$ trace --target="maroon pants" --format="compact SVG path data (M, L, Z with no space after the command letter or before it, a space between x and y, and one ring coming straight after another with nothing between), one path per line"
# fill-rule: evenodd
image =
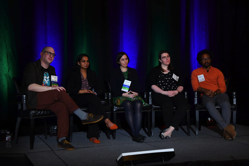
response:
M60 92L56 90L52 90L50 91L42 92L38 92L37 95L37 105L36 109L48 109L55 113L57 117L57 121L58 131L57 138L67 137L68 136L69 128L69 113L71 113L72 114L75 110L79 108L76 104L66 92L67 91L60 91Z

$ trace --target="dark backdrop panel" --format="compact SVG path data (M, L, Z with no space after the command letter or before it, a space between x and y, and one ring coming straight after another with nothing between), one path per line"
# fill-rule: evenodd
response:
M102 85L104 80L107 80L112 69L118 67L116 63L116 54L121 51L127 52L131 60L130 67L136 68L139 74L142 90L145 90L145 80L150 69L158 64L158 52L163 49L169 50L173 64L181 73L185 80L185 88L192 95L192 88L190 82L190 77L192 70L199 66L196 60L196 54L202 49L207 48L214 52L213 65L221 70L225 76L230 78L229 90L237 90L238 102L238 122L247 123L248 111L247 105L248 79L249 70L247 64L248 60L249 30L249 1L245 0L155 0L122 0L118 1L106 0L75 0L71 1L65 0L44 1L22 0L4 0L1 10L1 29L0 33L1 59L8 59L8 49L15 58L7 62L3 60L3 64L12 64L7 67L3 66L3 70L12 72L2 72L0 86L5 88L8 83L13 91L13 85L10 78L16 76L21 77L24 67L30 62L39 59L41 49L48 45L54 47L57 55L52 65L56 67L61 85L65 85L66 76L75 64L78 54L85 53L89 55L91 69L96 71ZM13 107L14 100L3 102L12 97L15 92L9 93L2 91L1 96L1 119L7 118L15 120L15 116L10 112L16 112ZM12 35L11 39L6 41L6 36ZM5 44L10 40L10 44Z

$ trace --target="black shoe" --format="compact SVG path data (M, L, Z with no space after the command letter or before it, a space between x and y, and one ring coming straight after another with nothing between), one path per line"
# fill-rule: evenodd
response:
M168 136L164 136L164 132L161 132L159 136L161 139L170 139L172 137L167 135Z
M74 147L69 143L71 142L69 142L65 139L63 140L60 142L59 141L57 146L60 147L61 147L67 150L74 150Z
M145 139L139 136L137 137L132 137L132 140L139 143L143 143Z
M88 124L96 123L103 119L104 116L102 115L95 115L91 113L89 114L88 115L86 120L81 120L81 121L83 125Z
M138 137L144 140L146 139L146 137L140 134L139 135Z

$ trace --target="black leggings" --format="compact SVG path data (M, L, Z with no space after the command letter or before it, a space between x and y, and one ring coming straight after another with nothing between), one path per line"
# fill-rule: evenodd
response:
M184 117L188 108L188 105L186 99L185 99L183 94L180 93L176 95L173 97L168 97L168 96L157 93L152 93L152 96L153 104L157 105L161 107L164 123L166 128L172 126L176 128L180 123ZM174 115L173 114L173 107L176 106L177 108Z
M125 116L128 123L132 131L132 136L135 137L139 136L140 128L141 130L142 114L142 108L143 104L142 101L138 100L132 101L126 100L122 102L121 107L122 105L125 109Z
M87 107L88 109L87 113L92 113L96 115L104 115L103 121L104 120L107 118L105 109L100 99L97 95L89 93L83 93L85 94L80 94L76 96L73 96L73 98L76 103L79 107ZM100 136L99 133L99 128L98 123L94 123L96 124L90 124L88 125L87 138L96 137L98 138Z

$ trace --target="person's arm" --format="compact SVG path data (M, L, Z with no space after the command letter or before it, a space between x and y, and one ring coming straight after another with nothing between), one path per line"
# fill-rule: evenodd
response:
M126 93L121 91L122 86L122 84L120 88L120 83L118 81L118 76L116 70L114 70L110 75L110 81L111 89L112 93L116 94L118 96L122 96L123 93Z
M55 90L62 91L66 89L63 87L55 86L51 87L53 86L44 86L34 83L32 85L31 83L28 87L29 92L30 91L39 92L43 92L51 90Z
M172 91L164 91L156 85L152 85L151 88L154 92L162 94L167 96L171 95Z
M215 93L211 90L200 87L198 87L197 89L197 93L198 92L205 95L210 97L214 97Z

